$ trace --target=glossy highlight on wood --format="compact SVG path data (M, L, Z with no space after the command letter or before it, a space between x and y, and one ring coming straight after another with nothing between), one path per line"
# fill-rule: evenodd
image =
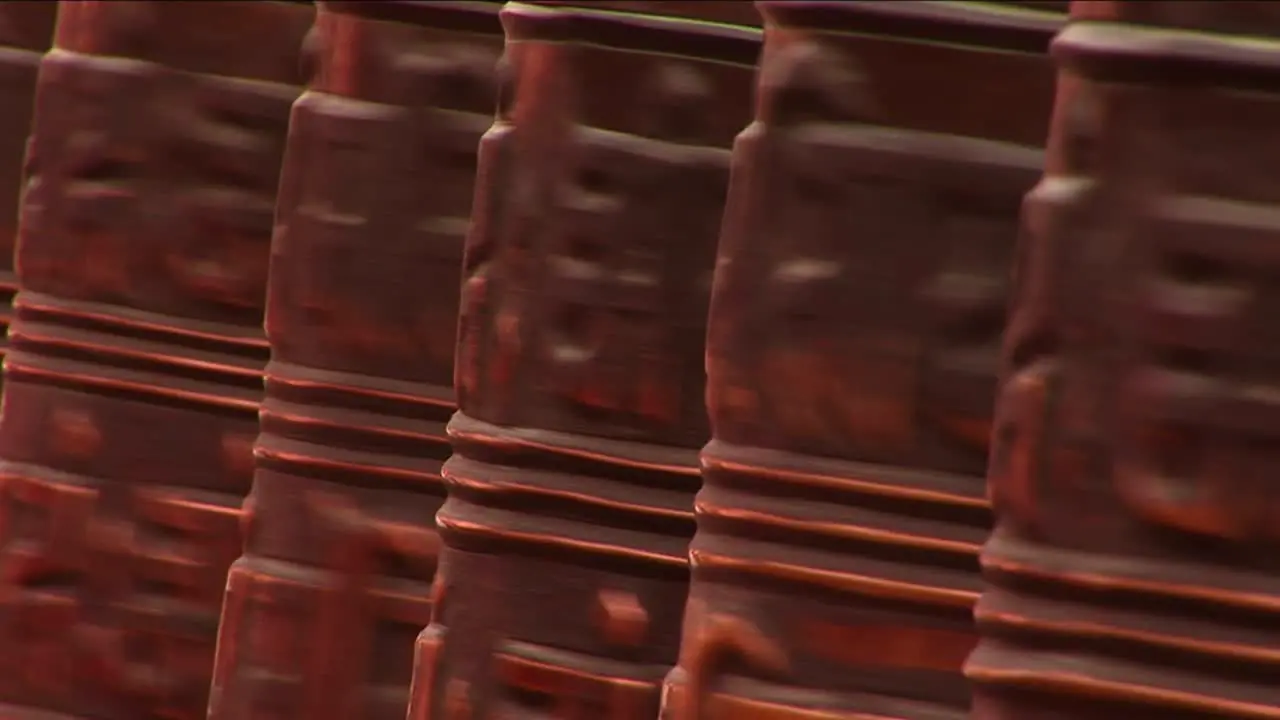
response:
M975 612L983 638L965 667L974 689L973 716L979 720L1279 718L1280 585L1275 561L1276 371L1280 350L1274 330L1280 290L1275 139L1280 113L1280 6L1257 2L1074 2L1071 23L1053 43L1060 74L1046 172L1024 203L1017 285L1004 346L989 479L998 525L981 554L986 586Z
M729 167L728 144L749 118L752 76L760 42L759 29L564 3L507 4L502 13L507 45L500 65L497 118L481 144L471 231L467 238L455 382L460 408L447 429L455 452L442 469L449 495L437 518L443 540L432 625L420 636L409 717L419 720L513 717L653 719L659 710L662 679L676 658L687 585L687 543L693 529L691 499L699 483L696 450L706 439L702 359L710 276Z
M248 489L265 348L261 325L270 226L289 105L296 96L298 50L312 11L308 6L269 2L71 2L59 4L54 47L40 63L16 249L19 286L6 363L0 454L0 712L6 718L40 717L195 720L205 713L220 601L227 568L239 550L239 503ZM9 31L13 4L0 6L0 37Z
M497 2L321 2L308 42L309 87L293 108L272 247L266 326L271 346L245 549L228 580L209 718L216 720L268 717L349 720L400 720L405 715L417 634L429 623L438 541L433 518L445 495L439 469L448 452L444 425L454 409L452 383L460 272L480 138L491 123L497 62L503 48Z
M1045 52L1061 18L1048 13L977 3L795 2L757 2L767 27L759 74L755 121L737 138L710 310L707 353L707 404L714 436L701 455L703 486L696 499L697 533L690 547L692 580L678 668L670 674L662 713L665 720L804 719L854 717L961 719L970 701L960 667L977 639L969 616L980 587L977 556L990 524L982 479L1020 201L1039 173L1054 76Z

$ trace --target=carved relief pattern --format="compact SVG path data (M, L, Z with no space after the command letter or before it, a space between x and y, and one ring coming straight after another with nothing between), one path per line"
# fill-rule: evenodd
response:
M498 117L481 144L473 227L466 246L456 374L460 411L448 425L454 453L442 470L450 495L437 517L444 543L437 587L446 599L421 637L410 718L549 717L654 717L659 707L661 679L675 658L686 580L692 492L698 480L693 449L706 438L701 364L714 244L727 185L729 155L705 119L748 109L749 68L704 62L701 32L723 32L682 23L658 27L669 47L689 48L689 56L620 52L585 34L565 42L546 42L557 23L572 23L576 10L540 8L536 13L509 4L508 44L499 68ZM743 29L733 36L748 45L759 37ZM634 89L622 94L607 86L620 83ZM562 578L552 587L536 579L548 576Z
M562 168L546 167L551 177L536 176L518 156L516 129L495 125L488 138L491 180L508 188L487 212L469 243L461 331L464 364L458 370L462 391L477 388L461 405L478 419L623 439L693 446L704 434L705 422L691 405L700 400L701 387L685 369L693 361L688 339L701 334L700 309L706 305L712 245L689 240L715 234L727 176L725 151L672 141L715 97L690 93L674 82L653 82L644 138L581 125L564 134ZM522 373L545 375L539 402L525 402L515 378ZM516 305L510 300L545 286L545 299L538 306ZM540 268L533 259L541 251L549 256ZM552 151L535 147L529 154Z
M980 586L976 560L989 520L982 479L1021 196L1034 182L1042 161L1039 151L1010 143L907 131L893 126L877 101L877 78L864 74L846 39L799 25L771 35L759 75L758 120L739 136L713 291L707 349L708 407L715 435L702 454L703 486L696 501L698 530L690 549L694 572L679 665L669 678L663 716L671 720L747 717L842 717L847 713L910 718L963 717L969 699L960 668L976 639L968 616Z
M83 42L94 33L130 35L138 42L107 58L61 44L41 62L36 112L28 147L16 254L20 279L5 371L5 408L0 424L0 595L0 663L11 669L0 683L0 699L13 713L42 712L94 718L201 718L206 710L219 607L228 567L240 550L240 503L248 487L266 347L260 331L271 216L288 113L296 88L256 79L189 72L158 59L124 57L146 43L149 3L97 6L92 31L77 33L71 26L87 19L81 8L65 11L58 42ZM289 26L310 11L299 7L274 16L280 53L288 54ZM177 16L165 32L186 33Z
M377 519L342 496L310 492L308 506L326 540L322 558L311 566L297 566L284 573L249 555L236 563L228 580L214 684L217 699L209 708L210 717L293 717L300 713L320 718L353 717L390 718L403 716L408 696L408 663L417 632L429 622L431 605L424 577L430 577L435 567L437 541L433 530L414 524ZM379 657L375 663L354 661L369 656Z
M7 599L2 628L8 644L3 690L6 701L69 713L96 713L95 703L109 703L108 707L141 707L160 716L197 717L204 711L212 659L210 641L217 621L225 572L237 550L237 512L223 497L178 489L138 488L131 495L125 512L105 512L100 488L10 473L5 479L3 500L6 543L0 558Z
M444 425L453 408L450 388L463 240L467 231L477 146L489 121L493 84L500 34L495 8L477 10L477 21L493 23L491 36L373 20L322 8L308 42L313 53L311 87L294 106L273 246L266 328L272 347L252 495L253 523L226 594L210 718L293 717L389 719L405 716L417 633L429 623L438 538L432 520L444 494L439 471L447 450ZM353 67L359 79L343 84L332 79Z
M579 127L574 140L575 178L559 191L554 208L553 255L547 267L548 325L539 345L545 357L555 415L537 424L570 431L606 432L617 437L669 437L675 441L700 440L702 425L688 409L688 398L697 398L699 387L687 387L689 358L682 356L680 324L707 301L696 292L707 286L704 279L679 267L710 268L709 248L688 247L689 238L713 236L715 210L721 206L726 175L722 152L678 149L664 153L647 139L622 140L609 133Z
M1164 36L1163 30L1115 25L1115 34L1099 45L1078 33L1083 23L1060 36L1063 60L1050 155L1061 158L1028 197L1022 215L1024 241L1009 331L989 479L999 523L981 558L989 582L975 611L984 635L965 671L975 684L974 717L1045 717L1066 711L1102 718L1130 717L1135 712L1244 718L1273 714L1280 698L1266 678L1275 666L1273 528L1275 498L1263 479L1275 464L1273 409L1277 345L1271 326L1280 279L1274 246L1276 188L1267 171L1274 145L1261 140L1280 108L1272 97L1229 88L1254 68L1220 61L1230 42L1203 32L1197 61L1217 69L1190 85L1169 85L1159 61L1141 69L1126 65L1129 47ZM1175 25L1227 31L1243 18L1241 7L1156 3L1146 11ZM1126 8L1080 8L1110 17ZM1112 72L1128 72L1124 85L1109 83Z

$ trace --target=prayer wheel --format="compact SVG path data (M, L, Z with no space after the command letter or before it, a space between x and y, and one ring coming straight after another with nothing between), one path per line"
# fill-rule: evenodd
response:
M586 3L507 3L501 16L507 39L499 69L497 118L481 144L471 229L465 251L455 379L459 410L447 426L454 453L442 468L448 497L437 517L442 543L432 624L418 639L411 719L499 717L655 718L664 676L676 660L688 576L687 545L693 530L693 497L699 485L697 450L707 437L702 378L705 320L714 250L729 175L729 145L749 118L753 75L761 38L746 3Z
M497 2L321 2L309 41L309 86L292 111L272 249L266 319L270 349L245 549L228 580L209 719L402 720L405 715L417 634L429 623L438 539L433 518L445 495L439 469L449 453L444 427L454 409L452 381L463 245L469 221L477 148L493 117L495 68L503 47Z
M982 720L1280 718L1280 568L1276 561L1277 448L1280 341L1275 322L1280 304L1280 191L1272 155L1280 109L1280 6L1262 2L1073 2L1071 22L1053 43L1059 81L1045 174L1024 202L1017 279L1002 357L1003 370L988 475L997 524L981 555L986 585L975 612L982 639L965 667L974 689L973 717Z
M0 714L7 718L60 718L197 720L205 714L222 589L240 544L238 510L249 486L266 345L261 328L271 221L290 104L297 97L299 49L313 12L309 5L271 2L60 2L53 47L40 63L16 244L17 291L6 362L0 452ZM7 31L24 23L9 23L16 5L4 2L0 14Z
M977 639L970 614L981 586L977 556L991 524L983 477L1020 200L1039 175L1054 78L1046 51L1061 16L987 2L757 2L766 26L754 121L737 137L708 322L706 398L713 436L701 454L703 485L695 503L697 531L690 548L692 578L678 668L669 677L662 717L672 720L795 719L858 717L961 720L970 701L961 666Z
M13 273L12 260L17 228L17 206L22 175L21 169L28 135L35 91L36 73L41 58L51 43L57 3L40 0L16 0L0 4L0 326L0 355L7 346L7 330L11 317L10 307L18 286Z

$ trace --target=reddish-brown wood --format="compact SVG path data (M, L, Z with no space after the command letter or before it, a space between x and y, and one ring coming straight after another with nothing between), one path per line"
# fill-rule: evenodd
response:
M239 549L238 508L248 488L265 349L261 325L270 226L289 105L296 96L298 50L313 11L306 5L265 2L69 2L60 4L54 49L41 61L17 243L18 291L6 365L0 456L0 717L197 720L205 714L218 610L227 568Z
M702 364L704 324L714 249L729 169L729 144L748 118L759 29L556 3L510 4L502 12L507 41L500 72L497 121L482 141L472 228L467 240L455 385L460 409L448 425L454 453L443 469L449 495L437 518L443 541L432 626L420 636L410 718L426 720L492 717L655 718L662 679L675 659L687 584L687 544L692 531L692 496L699 484L696 450L706 439ZM690 4L702 16L741 11L730 3Z
M7 348L7 331L11 318L11 301L17 290L17 280L13 273L12 259L17 229L17 205L20 192L21 172L35 93L37 67L42 56L51 44L57 4L43 0L15 0L0 4L0 359Z
M445 494L438 472L448 452L444 425L454 408L451 385L463 240L468 224L477 146L493 118L495 67L503 46L496 2L322 2L309 43L314 76L292 115L273 246L266 328L271 346L245 553L231 571L224 608L210 719L223 720L266 717L347 720L401 720L405 715L416 635L430 621L430 585L436 566L434 515Z
M978 3L833 2L782 0L756 3L767 21L754 122L738 137L711 304L707 345L707 402L714 438L702 451L703 487L696 500L697 533L691 545L692 579L679 665L669 678L663 717L673 720L807 719L857 717L961 720L970 700L960 668L976 640L969 612L980 588L977 556L990 524L982 480L1019 203L1039 173L1054 76L1045 53L1060 16Z
M1073 2L1073 21L1053 44L1060 72L1047 170L1024 204L1017 286L1003 353L1004 376L996 417L989 481L999 524L981 554L987 584L975 611L983 639L965 667L974 688L974 716L982 720L1279 718L1280 574L1274 554L1277 453L1277 310L1280 306L1280 190L1273 155L1280 113L1280 5L1271 2Z

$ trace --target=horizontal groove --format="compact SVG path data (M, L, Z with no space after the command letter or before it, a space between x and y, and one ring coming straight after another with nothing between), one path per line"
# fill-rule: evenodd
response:
M830 553L808 553L805 565L793 561L794 553L758 542L742 540L730 543L700 532L694 539L689 553L694 573L700 580L809 586L847 596L909 602L922 605L958 608L966 610L978 600L981 583L977 573L917 566Z
M981 528L973 528L969 533L959 532L970 528L942 527L942 523L931 523L936 532L922 533L895 526L895 520L911 520L886 513L842 505L834 507L816 500L799 502L795 500L779 503L770 499L707 485L698 495L694 508L700 524L721 521L745 527L749 537L753 529L771 529L795 537L798 544L822 542L859 541L909 549L931 551L961 556L976 561L986 534ZM812 512L796 512L806 505L811 507ZM820 519L822 514L831 515L834 519Z
M985 501L974 496L984 488L981 478L791 454L783 451L742 447L713 440L703 451L704 485L697 498L698 533L692 544L695 554L704 553L714 560L694 570L699 578L723 575L731 582L792 586L817 585L834 594L876 595L878 583L918 585L925 590L902 590L915 600L930 603L973 602L979 585L978 555L989 532L990 518ZM804 564L788 561L803 552ZM975 495L960 494L970 488Z
M441 460L429 457L412 457L394 454L347 449L288 439L263 431L253 449L256 467L288 475L335 481L348 486L375 489L419 489L431 495L444 495L443 484L440 474Z
M520 668L558 668L572 671L575 675L594 682L615 685L622 689L643 689L658 692L665 675L670 669L668 665L639 664L612 658L588 655L564 649L543 646L516 640L507 640L498 647L495 654L500 665L513 665Z
M1280 669L1280 633L1263 631L1248 624L1230 625L1201 617L1191 616L1175 619L1140 608L1115 608L1104 605L1105 598L1099 597L1096 603L1035 596L1029 593L1005 589L991 581L975 608L975 620L989 632L1007 632L1029 637L1035 636L1040 643L1056 637L1077 643L1093 641L1127 644L1135 652L1152 651L1173 651L1231 662L1249 662L1273 665Z
M203 347L266 357L269 346L260 326L233 325L188 318L180 318L118 306L64 299L23 290L16 297L14 303L16 311L55 316L60 324L91 328L96 325L117 335L158 339L175 344L189 344L194 347Z
M978 645L965 667L965 676L987 695L999 688L1088 698L1118 703L1137 709L1143 706L1210 715L1214 717L1259 720L1280 720L1280 700L1274 683L1263 684L1245 683L1197 673L1183 672L1084 653L1043 652L1015 647L999 641L985 640Z
M15 478L28 478L55 484L86 488L97 488L107 484L111 481L96 477L67 472L44 466L27 463L20 463L0 459L0 484L7 480Z
M187 381L181 384L162 384L167 378L151 373L134 372L95 364L36 355L11 347L5 356L5 376L7 380L25 381L143 402L155 402L186 408L234 413L257 413L260 393L205 382Z
M1104 555L1041 545L1016 538L1005 528L997 527L983 550L981 561L984 573L998 573L1015 579L1094 592L1124 593L1154 600L1165 598L1201 604L1205 606L1280 615L1280 582L1272 575L1201 563L1145 558L1142 563L1135 563L1131 557ZM1213 585L1205 584L1205 578L1214 578Z
M220 383L250 389L257 394L261 393L263 364L257 360L203 351L193 351L187 348L44 323L33 322L20 316L10 327L9 340L12 347L34 354L71 360L77 360L134 371L216 384Z
M392 0L381 0L377 2L342 0L325 0L318 5L322 12L351 15L377 21L386 21L418 25L448 31L495 35L499 35L503 31L497 17L503 3L499 1L455 0Z
M635 442L574 435L562 432L498 426L468 417L464 412L458 411L448 425L448 434L457 451L475 458L486 458L498 456L526 457L530 455L546 457L552 456L576 459L600 467L600 475L618 468L627 468L651 474L654 481L666 476L689 478L691 491L701 483L696 451L683 448L667 447Z
M481 541L559 547L573 553L625 556L639 563L687 563L686 548L694 529L692 507L698 479L694 452L559 433L493 426L458 413L448 427L455 453L442 469L451 497L438 516L438 523ZM688 458L689 466L673 466L667 462L678 457Z
M443 422L429 420L413 420L397 416L325 406L285 402L268 394L261 407L259 414L261 432L287 439L329 447L411 457L426 457L442 462L451 454Z
M752 476L766 482L811 491L812 498L830 500L830 493L895 499L918 504L922 507L945 506L979 511L975 518L989 511L985 494L985 479L930 470L799 455L783 451L732 445L715 439L702 450L701 463L704 474Z
M456 497L474 505L539 518L546 521L580 522L599 526L603 531L626 530L672 536L688 539L694 534L694 520L689 495L669 491L659 494L602 477L591 477L551 471L496 466L455 455L441 469L451 497Z
M1110 21L1077 21L1068 25L1053 42L1050 53L1061 69L1073 71L1087 78L1119 83L1200 84L1234 90L1274 91L1280 84L1280 63L1276 51L1280 44L1276 39L1205 32L1191 29L1162 28Z
M235 412L256 412L262 392L261 374L266 358L265 340L244 334L234 336L226 326L214 333L208 324L148 314L126 309L62 300L23 292L15 300L13 321L9 328L5 370L8 378L115 396L143 402L156 402L180 407Z
M589 7L541 6L511 1L504 6L500 16L508 41L588 43L608 48L694 58L698 60L745 66L755 65L760 51L763 35L760 28L597 9Z
M897 38L922 42L939 42L970 47L976 50L1014 52L1035 55L1047 55L1052 38L1066 25L1067 17L1058 13L979 2L926 2L775 0L759 4L765 17L783 27L824 30L838 27L850 32Z
M451 388L416 382L308 367L273 359L264 370L266 395L286 402L370 412L391 417L447 422L455 410Z
M502 443L501 439L483 438L471 433L463 434L455 432L457 423L450 423L448 431L455 457L465 457L468 461L496 468L509 468L524 472L541 472L595 479L604 479L619 486L635 488L645 494L679 495L686 499L681 503L692 512L693 497L699 486L699 477L694 473L673 473L666 467L637 462L604 452L597 446L589 450L564 446L554 443L531 445Z
M567 557L607 566L619 562L641 569L687 574L687 538L600 526L589 523L534 516L475 505L451 494L439 511L436 520L443 540L450 547L464 551L505 553L553 556L562 561Z
M336 482L346 485L374 489L406 490L406 485L435 496L444 496L440 467L451 452L444 426L452 407L442 389L417 383L316 369L273 360L266 369L266 395L259 414L261 433L254 451L257 467L279 473Z
M607 476L591 476L570 472L511 465L497 465L456 454L448 460L445 472L448 480L459 485L461 489L479 494L494 492L573 495L590 504L610 504L632 508L638 513L693 521L692 496L687 493L620 482Z
M705 716L729 718L743 717L764 720L967 720L968 714L963 710L916 698L908 699L864 691L816 691L810 688L799 688L755 678L730 677L719 683L719 687L706 689L701 701ZM685 702L689 689L686 682L669 683L667 706L678 707ZM877 708L881 712L863 712L852 709L861 707ZM811 705L798 698L818 700Z

